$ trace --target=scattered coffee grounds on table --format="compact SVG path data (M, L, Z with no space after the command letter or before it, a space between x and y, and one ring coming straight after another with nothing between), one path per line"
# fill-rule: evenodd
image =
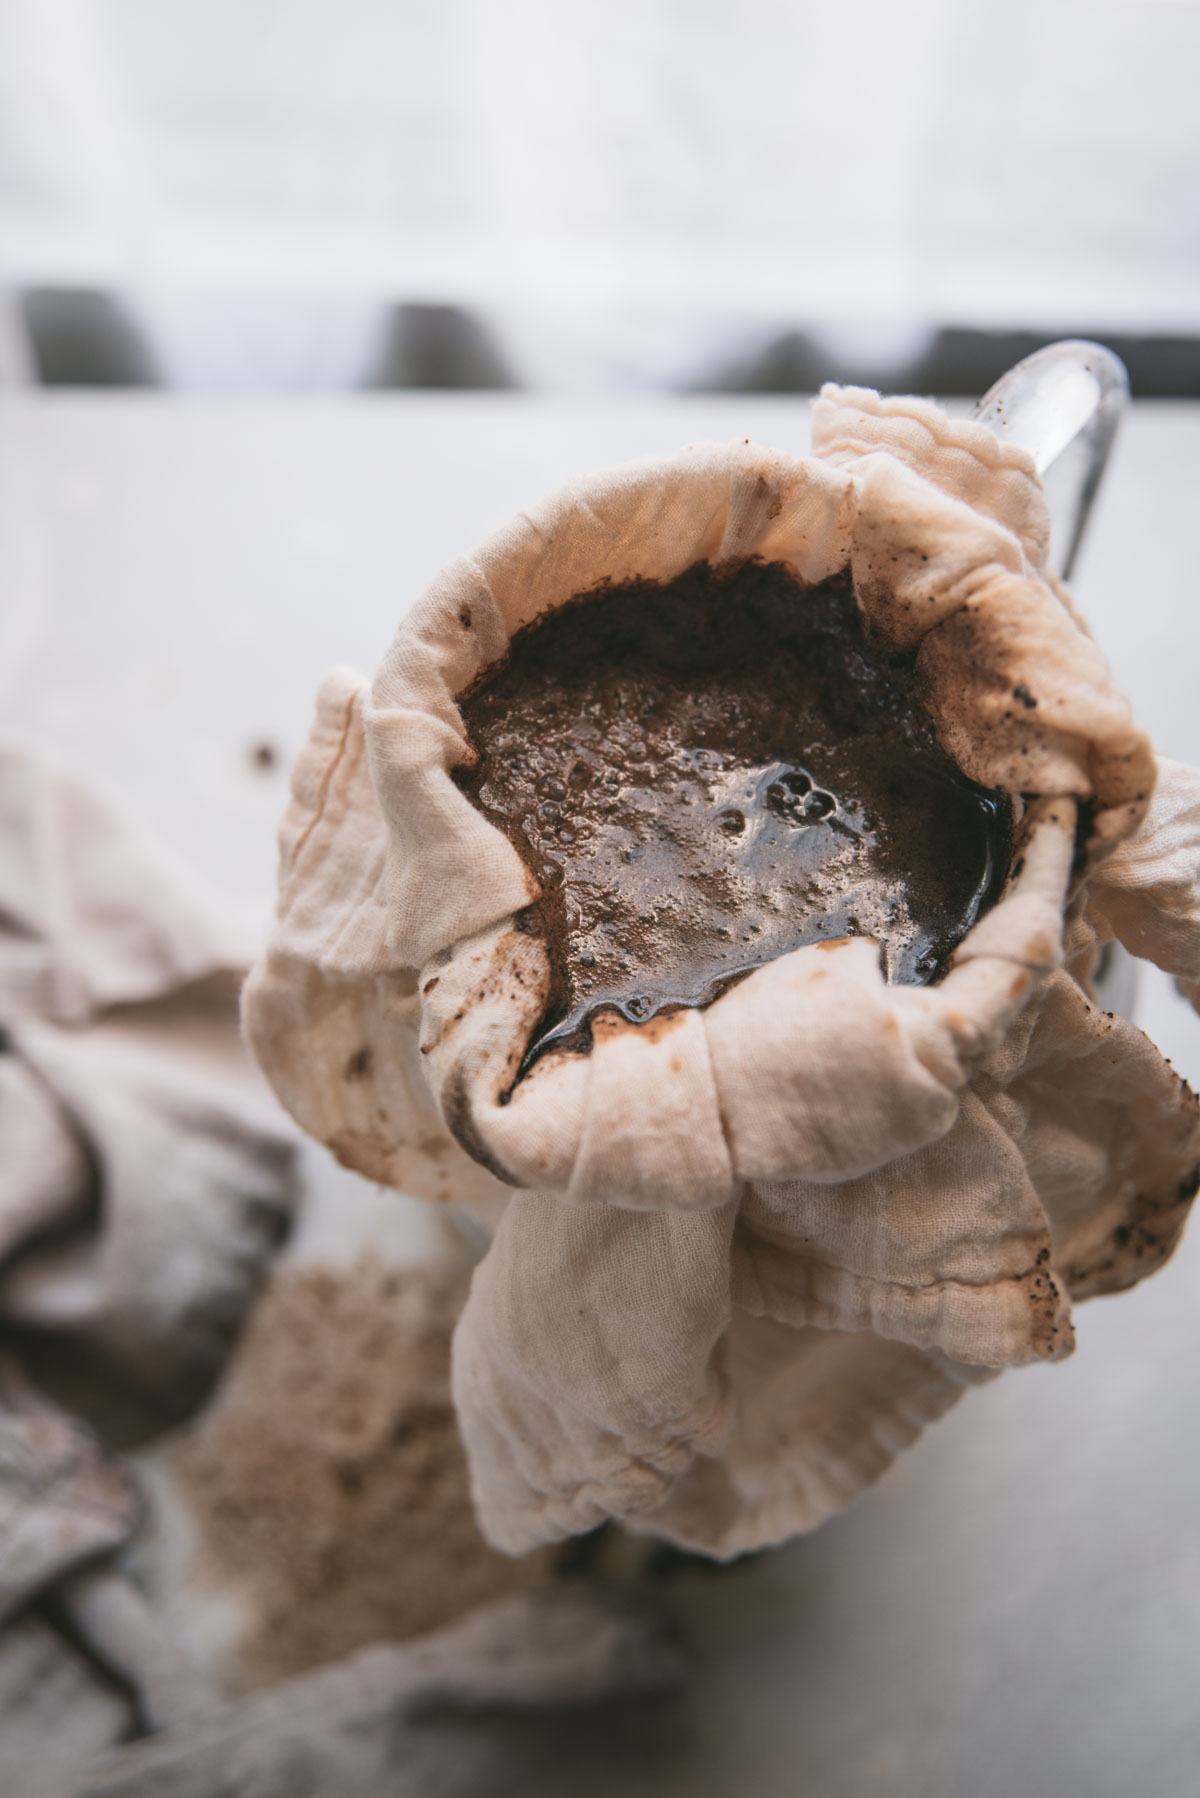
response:
M419 1265L394 1268L370 1253L348 1267L303 1264L278 1267L254 1309L225 1374L220 1396L174 1444L168 1455L196 1531L196 1559L189 1586L234 1626L223 1638L222 1678L242 1692L330 1662L366 1644L420 1635L503 1595L546 1582L552 1566L544 1552L513 1561L483 1542L472 1510L466 1461L450 1395L450 1339L466 1293L459 1274Z
M554 1044L586 1049L595 1012L610 1007L638 1024L667 1009L706 1004L742 973L805 944L860 934L877 940L890 981L927 983L1002 884L1010 841L1009 802L970 783L941 749L914 691L914 657L865 634L848 574L803 588L783 565L748 562L727 573L700 562L668 584L634 581L581 596L524 628L461 704L478 763L455 774L465 793L508 836L545 891L528 922L547 936L552 964L552 994L525 1061Z

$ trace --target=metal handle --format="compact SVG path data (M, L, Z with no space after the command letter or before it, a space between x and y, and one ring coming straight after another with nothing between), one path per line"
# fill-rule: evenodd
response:
M1063 340L1035 352L1010 369L979 402L973 416L1000 436L1028 450L1044 479L1054 470L1054 478L1047 482L1052 519L1051 566L1065 579L1071 575L1129 392L1128 374L1121 360L1104 346L1084 340Z
M1052 521L1050 564L1066 580L1075 563L1093 504L1129 394L1128 374L1119 358L1103 346L1083 340L1067 340L1045 347L1021 361L999 380L978 403L974 416L1001 437L1028 450L1044 479L1054 473L1046 486ZM1092 978L1095 1001L1103 1009L1133 1017L1137 987L1137 963L1115 940L1104 947Z

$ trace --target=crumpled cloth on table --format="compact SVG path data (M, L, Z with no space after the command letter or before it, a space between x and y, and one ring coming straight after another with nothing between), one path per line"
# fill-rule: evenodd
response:
M368 1646L338 1662L185 1720L157 1736L101 1757L78 1788L78 1798L289 1798L301 1793L326 1798L501 1798L524 1793L555 1758L555 1744L542 1727L538 1714L608 1699L668 1693L684 1677L683 1659L660 1620L623 1596L586 1587L504 1598L416 1641Z
M615 1517L719 1557L812 1527L848 1501L969 1386L1010 1365L1072 1351L1071 1300L1122 1289L1163 1263L1176 1241L1199 1177L1200 1129L1195 1098L1139 1030L1097 1010L1089 982L1102 944L1115 937L1187 981L1200 979L1200 775L1156 760L1066 590L1047 572L1048 513L1032 461L979 424L950 421L932 404L828 388L816 407L813 457L799 460L749 443L705 446L575 483L445 569L403 621L372 688L349 671L327 677L283 822L277 928L245 991L245 1024L261 1065L292 1115L348 1165L426 1196L473 1204L496 1226L456 1335L454 1392L486 1535L512 1553ZM456 787L451 772L474 757L456 701L529 621L606 581L669 580L702 559L723 567L754 555L813 583L849 567L866 625L915 657L916 679L943 746L972 779L1010 794L1019 820L1005 892L962 941L943 980L928 988L887 986L870 941L807 946L758 969L708 1007L638 1024L599 1019L589 1054L550 1053L512 1084L549 989L549 949L521 915L541 890L512 845Z
M18 744L0 744L0 1272L0 1321L28 1371L120 1447L148 1436L193 1409L214 1378L269 1259L286 1232L295 1190L293 1136L247 1065L236 1031L236 990L244 955L157 867L126 829L82 783Z
M329 1798L374 1798L375 1792L492 1794L518 1790L539 1759L539 1731L522 1740L455 1723L466 1712L530 1712L670 1689L683 1678L683 1660L659 1617L624 1591L577 1582L480 1606L448 1627L402 1644L380 1643L233 1703L195 1665L133 1585L106 1559L134 1531L143 1508L134 1481L100 1449L91 1433L28 1390L15 1369L0 1362L0 1773L4 1798L65 1798L69 1794L130 1798L210 1798L217 1790L234 1798L290 1798L298 1790Z
M91 1758L137 1729L154 1729L182 1721L212 1706L216 1694L120 1572L113 1559L142 1521L143 1503L133 1476L105 1452L89 1428L69 1417L30 1387L14 1360L0 1356L0 1788L8 1798L50 1798L72 1790Z
M245 956L151 860L88 787L25 746L0 742L0 1346L0 1788L44 1797L70 1787L87 1757L130 1731L181 1719L212 1696L114 1561L143 1516L137 1485L111 1452L145 1440L191 1411L212 1386L267 1264L285 1234L295 1194L294 1135L259 1084L238 1040L236 990Z

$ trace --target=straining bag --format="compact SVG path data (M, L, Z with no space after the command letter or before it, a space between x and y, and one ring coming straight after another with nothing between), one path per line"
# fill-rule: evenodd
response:
M353 1167L413 1192L475 1205L496 1227L456 1335L455 1394L482 1523L493 1542L514 1552L615 1515L716 1554L730 1554L811 1526L849 1499L966 1386L1011 1363L1070 1352L1070 1298L1127 1285L1170 1253L1194 1187L1200 1142L1194 1099L1139 1031L1096 1012L1087 982L1099 943L1116 932L1189 979L1199 976L1194 809L1151 814L1155 760L1065 592L1045 573L1048 517L1031 461L979 424L952 423L932 405L828 388L816 408L813 457L800 460L746 443L702 447L575 484L445 570L404 621L371 690L349 673L327 679L283 827L278 926L245 994L246 1027L264 1070L295 1117ZM550 1053L513 1084L549 989L548 946L521 918L540 890L515 850L456 787L450 771L472 760L457 701L526 623L605 582L671 580L701 560L723 570L754 556L813 584L849 567L865 627L915 655L916 680L942 746L973 781L1011 794L1019 820L1004 894L963 939L944 978L931 988L887 985L870 940L809 945L760 967L709 1006L634 1024L600 1016L589 1054Z

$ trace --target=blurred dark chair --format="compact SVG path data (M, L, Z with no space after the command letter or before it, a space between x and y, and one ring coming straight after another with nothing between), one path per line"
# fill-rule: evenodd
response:
M508 390L519 384L487 329L470 312L449 304L400 303L390 308L376 357L362 385L372 389L444 389Z
M792 329L775 336L688 384L685 391L696 393L814 393L825 380L835 378L828 353L811 334L799 329Z
M21 308L39 385L61 387L147 388L162 385L161 376L144 336L121 303L111 295L97 290L43 287L27 290L21 297Z

